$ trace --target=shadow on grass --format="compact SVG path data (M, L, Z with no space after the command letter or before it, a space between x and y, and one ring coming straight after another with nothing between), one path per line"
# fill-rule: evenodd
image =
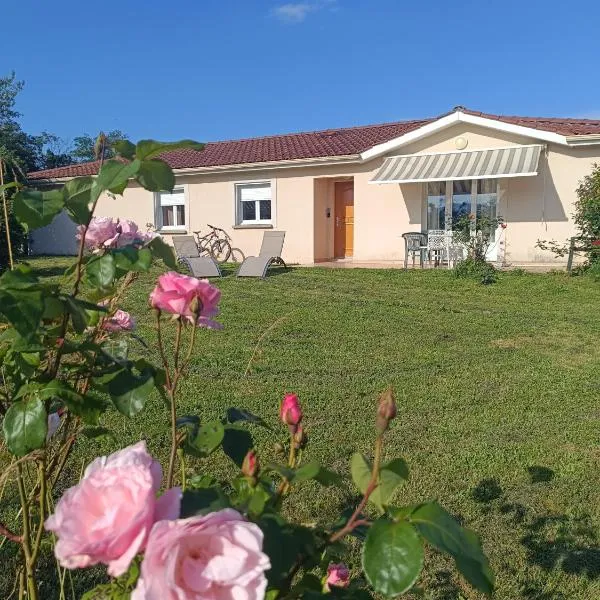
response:
M484 512L490 514L495 512L509 518L506 525L515 527L520 543L525 551L526 561L530 566L540 568L544 573L561 572L568 575L581 577L589 581L600 578L600 538L591 516L587 513L575 515L561 514L538 514L530 508L518 502L512 502L501 486L497 479L489 478L481 481L471 490L472 499L481 504ZM536 582L528 579L527 573L518 573L521 583L521 597L534 600L561 600L568 597L556 591L549 591ZM530 478L530 486L545 486L555 478L554 470L546 467L537 465L526 468ZM451 599L452 595L444 595L444 599Z

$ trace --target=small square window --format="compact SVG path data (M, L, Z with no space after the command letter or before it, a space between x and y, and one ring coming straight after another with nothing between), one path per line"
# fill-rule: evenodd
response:
M272 208L271 183L260 182L262 183L242 184L235 185L236 193L236 217L237 224L272 224Z
M185 214L185 194L183 189L174 189L171 193L167 192L161 192L157 194L157 209L158 221L157 225L159 229L184 229L186 225Z

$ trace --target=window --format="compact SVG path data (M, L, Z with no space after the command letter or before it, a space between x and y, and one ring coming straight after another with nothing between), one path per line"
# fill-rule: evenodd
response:
M185 208L185 194L183 188L176 188L171 193L167 192L161 192L157 194L157 224L160 229L184 229L186 225Z
M446 191L446 182L431 182L427 184L427 230L441 230L445 229Z
M271 186L270 182L259 182L261 183L241 184L236 184L236 204L237 224L272 224L272 205Z

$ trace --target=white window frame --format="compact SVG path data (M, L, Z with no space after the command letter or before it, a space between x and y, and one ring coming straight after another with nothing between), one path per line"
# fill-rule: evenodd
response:
M164 225L162 221L162 208L163 206L161 200L162 194L167 192L155 192L155 223L158 231L174 231L183 232L187 231L189 221L188 200L188 191L186 185L176 185L171 193L183 192L183 203L185 224ZM168 204L167 206L181 206L181 204ZM177 211L174 211L174 216L177 220Z
M273 226L275 222L276 194L276 188L274 180L254 180L250 181L240 181L234 183L235 220L236 226ZM270 219L262 219L244 220L243 215L241 195L241 190L248 187L259 186L268 186L269 186L271 194L270 203L271 201L271 215ZM261 200L255 200L255 214L260 218L260 204Z

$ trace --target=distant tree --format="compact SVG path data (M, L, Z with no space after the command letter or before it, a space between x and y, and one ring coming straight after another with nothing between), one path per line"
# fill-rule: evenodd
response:
M86 162L96 160L95 149L96 137L86 134L74 138L73 143L73 148L69 153L75 162ZM114 153L111 146L114 142L127 138L126 134L119 130L113 130L106 133L107 142L104 154L105 159L113 157Z

